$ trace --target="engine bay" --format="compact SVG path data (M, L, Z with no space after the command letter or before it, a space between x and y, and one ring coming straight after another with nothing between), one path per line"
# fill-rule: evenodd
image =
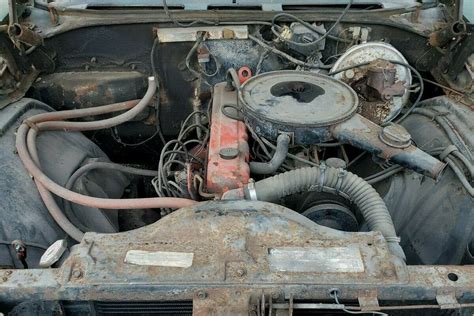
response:
M413 301L413 289L424 289L418 299L445 306L438 291L433 299L425 274L421 267L429 267L443 290L445 282L468 290L455 289L453 305L472 307L474 273L468 269L474 262L474 175L473 98L472 71L474 52L449 86L447 58L453 60L454 46L473 41L469 31L448 34L407 24L402 27L344 19L352 1L331 22L290 12L272 13L271 19L209 22L204 17L183 25L179 9L164 7L167 23L152 23L145 20L128 23L91 22L85 27L73 28L75 11L59 0L49 4L49 11L59 16L60 23L48 28L41 10L31 7L29 19L37 19L37 26L25 30L20 23L9 25L7 34L0 33L2 60L8 55L18 74L6 66L1 74L0 123L3 167L0 271L34 271L24 278L35 284L34 273L48 274L58 268L61 272L48 287L55 288L68 284L60 301L89 301L95 294L104 301L127 300L127 292L109 296L115 283L133 285L128 294L145 301L154 299L140 287L149 280L160 295L171 295L158 285L194 284L175 295L184 298L191 292L194 313L208 314L209 306L201 306L214 291L200 289L212 284L254 284L262 287L262 295L254 305L271 314L272 299L283 310L292 310L294 294L275 292L276 284L308 284L309 280L323 286L313 292L329 300L359 297L357 311L380 311L378 303L370 305L358 296L367 284L378 286L378 300L391 301L391 291L400 291L401 301ZM19 279L5 275L4 286L19 297L24 297L14 285ZM91 7L83 16L94 12L120 16L121 9ZM314 299L307 288L296 293L301 304ZM426 10L439 17L446 7L434 5ZM393 8L392 22L417 12L410 11L397 14ZM85 285L104 286L101 294L79 287ZM23 83L28 86L19 98L14 95ZM223 289L214 300L227 300ZM41 44L31 42L35 35L42 36ZM48 293L39 286L37 295ZM272 284L265 293L263 284Z

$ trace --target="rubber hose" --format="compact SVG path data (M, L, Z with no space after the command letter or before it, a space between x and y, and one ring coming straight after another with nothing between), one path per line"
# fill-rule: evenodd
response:
M111 170L123 173L127 173L142 176L154 177L158 174L156 170L149 170L137 168L132 167L110 162L95 161L86 164L82 166L74 172L66 183L65 188L69 190L73 190L73 188L78 179L90 171L96 169L102 169ZM63 200L64 211L69 219L71 219L75 217L71 204L68 200ZM88 228L84 226L79 227L84 231L88 231Z
M227 84L230 85L234 84L234 88L239 91L240 89L240 80L237 71L233 68L229 68L226 73L226 76Z
M471 153L462 138L456 134L454 129L450 125L447 120L438 113L430 109L422 108L417 108L412 111L413 114L417 114L422 115L436 121L442 128L446 134L448 138L458 149L460 151L467 157L472 158Z
M78 118L82 118L90 116L101 115L121 111L128 110L134 107L139 103L140 99L135 99L137 100L132 100L105 105L88 108L76 109L71 110L67 110L37 114L25 120L27 122L36 123L48 121L59 121L67 119Z
M457 150L452 152L452 155L459 159L464 165L468 171L471 178L472 179L474 179L474 167L470 161L460 152Z
M290 141L290 137L285 134L280 134L277 139L277 145L274 154L272 158L269 162L250 162L250 171L255 174L260 174L264 175L271 174L277 171L278 169L286 159L288 153L288 149Z
M198 203L192 200L180 198L147 198L125 199L109 199L92 197L76 193L72 191L68 190L51 180L32 159L27 149L36 146L36 130L32 129L28 129L28 125L21 124L17 132L17 148L18 154L28 172L49 191L62 198L70 201L79 204L95 208L108 209L132 209L155 208L178 208L190 206ZM26 136L28 132L28 146L25 144Z
M460 181L463 186L471 197L474 197L474 189L471 185L466 177L463 172L452 159L447 157L445 159L448 164L451 168Z
M50 191L45 188L34 176L33 178L34 180L40 195L48 211L51 216L62 230L70 237L80 243L84 235L84 233L81 229L74 225L64 213L58 205L56 201ZM32 159L36 164L40 163L39 157L36 146L30 146L29 151Z
M87 131L110 128L129 121L133 119L146 108L153 98L157 87L153 77L148 77L148 87L144 96L137 104L127 111L116 116L110 118L94 121L83 121L79 122L63 121L48 121L38 122L36 116L26 119L25 123L32 125L39 131L51 130L72 131ZM82 109L75 112L78 113L76 117L82 117L89 116L89 109ZM113 110L104 106L101 108L105 108L109 111ZM79 116L81 112L84 116Z
M313 167L301 168L283 173L254 183L257 200L273 202L283 197L302 192L314 190L316 187L320 190L332 193L340 193L352 200L359 209L363 216L370 230L381 232L388 244L390 251L396 256L405 260L405 255L399 244L399 239L396 234L393 222L385 203L373 187L364 180L356 175L349 172L340 173L342 170L326 166L323 173L321 167ZM250 198L250 192L248 188L244 190L246 198Z
M45 115L31 117L23 122L18 129L16 140L16 146L19 157L27 170L33 177L36 183L40 183L45 190L55 194L74 203L96 208L109 209L132 209L155 208L179 208L193 205L197 203L196 201L180 198L150 198L128 199L108 199L91 197L68 190L51 180L48 176L44 174L39 163L31 156L28 148L36 148L36 137L38 132L44 130L58 130L56 129L83 131L84 130L92 130L111 127L122 123L133 118L146 107L153 97L156 87L155 82L153 78L149 78L149 86L145 95L136 105L126 112L112 118L90 122L42 121ZM96 114L101 111L109 113L114 111L112 105L99 107L93 110L89 109L83 109L70 111L48 115L50 119L65 119L73 117L77 118L82 117L89 116L92 111ZM116 108L122 110L125 106L121 104L115 104ZM35 127L30 130L30 126Z
M84 232L73 224L63 212L57 204L52 195L40 182L35 179L38 190L43 201L50 214L58 225L73 239L80 242L84 236ZM72 110L39 114L35 116L35 122L39 122L51 120L60 120L66 118L76 118L84 115L84 109L79 110ZM134 100L130 101L124 102L93 108L87 109L87 114L92 115L100 114L130 109L138 104L139 100ZM32 159L39 165L39 157L35 146L30 146L29 149Z

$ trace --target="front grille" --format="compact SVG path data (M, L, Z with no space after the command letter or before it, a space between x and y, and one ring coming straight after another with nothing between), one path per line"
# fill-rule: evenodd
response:
M163 302L95 302L94 305L95 312L99 315L192 315L193 306L192 301L167 301Z
M120 316L132 315L192 315L193 305L192 300L187 301L162 301L158 302L154 301L138 301L122 302L112 301L108 302L100 301L90 302L78 301L74 302L70 301L63 301L62 304L67 316L102 315L122 315Z

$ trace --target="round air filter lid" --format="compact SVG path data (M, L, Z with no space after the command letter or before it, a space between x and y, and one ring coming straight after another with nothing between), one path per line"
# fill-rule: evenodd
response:
M352 116L358 107L358 97L354 90L346 84L329 76L308 72L286 70L270 72L249 79L241 88L241 100L244 107L244 111L264 120L280 124L295 126L316 127L328 126L344 120Z

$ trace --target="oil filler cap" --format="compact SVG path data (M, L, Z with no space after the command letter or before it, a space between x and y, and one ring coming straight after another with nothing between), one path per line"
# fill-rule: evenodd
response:
M402 126L398 124L393 123L389 123L388 125L383 128L380 134L380 138L382 142L389 146L396 148L405 148L411 146L411 136L407 130Z
M239 150L235 148L227 147L229 148L222 148L219 152L219 154L222 159L229 160L236 158L239 154Z

